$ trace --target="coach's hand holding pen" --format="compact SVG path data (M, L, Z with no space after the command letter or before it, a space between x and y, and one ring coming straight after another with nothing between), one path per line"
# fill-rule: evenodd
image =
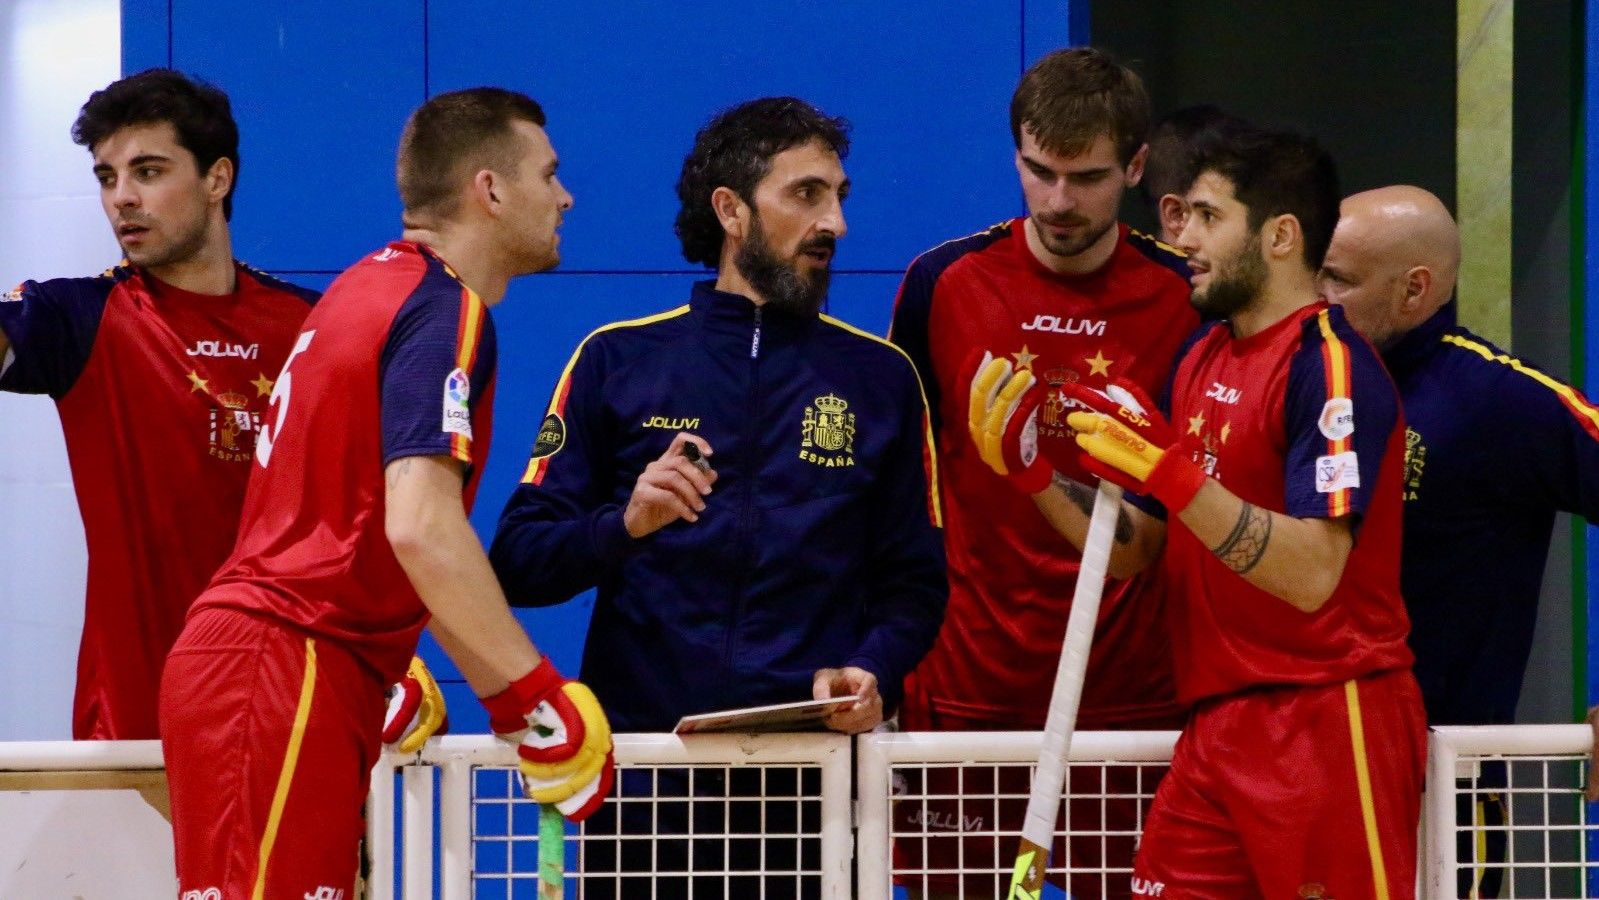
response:
M708 461L714 450L702 437L685 432L678 432L664 453L648 465L640 475L623 512L623 524L633 538L642 538L679 519L696 523L718 476Z

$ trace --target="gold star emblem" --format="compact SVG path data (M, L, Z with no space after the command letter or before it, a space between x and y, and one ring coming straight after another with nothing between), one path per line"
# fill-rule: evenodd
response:
M1023 348L1019 352L1010 354L1016 359L1016 369L1031 369L1032 363L1037 358L1037 354L1033 354L1029 352L1027 345L1024 344Z
M192 370L186 374L192 385L191 392L199 391L208 392L208 381L202 378L198 375L197 370Z
M1230 434L1230 423L1224 423L1224 424L1220 432L1220 440L1222 444L1226 444Z
M274 387L274 381L268 378L262 372L258 378L250 383L256 388L258 397L269 395Z
M1187 433L1191 435L1201 435L1205 420L1203 415L1196 415L1189 418L1189 425Z
M1105 358L1101 350L1096 350L1095 356L1091 358L1084 358L1084 362L1088 364L1090 368L1089 375L1101 375L1109 378L1108 370L1115 360Z

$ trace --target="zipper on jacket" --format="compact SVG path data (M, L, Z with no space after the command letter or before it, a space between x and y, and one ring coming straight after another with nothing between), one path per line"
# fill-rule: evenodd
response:
M755 481L761 458L755 448L760 446L757 434L759 423L758 409L760 405L758 369L762 324L762 308L756 305L750 350L749 383L742 450L749 462L745 475L735 538L741 543L742 559L734 595L734 608L724 644L724 670L730 678L734 673L734 655L737 630L742 620L755 549L752 507L756 491Z

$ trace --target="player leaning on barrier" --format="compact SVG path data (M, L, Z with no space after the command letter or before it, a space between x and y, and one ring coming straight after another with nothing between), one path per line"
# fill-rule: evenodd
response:
M580 820L603 802L613 773L609 727L591 692L553 670L511 615L466 515L488 452L497 345L488 307L502 299L511 276L552 268L559 260L557 228L572 199L556 177L556 159L537 103L512 91L482 88L436 95L412 114L401 138L397 170L405 230L401 239L364 258L338 278L306 321L271 396L234 552L196 602L162 677L163 746L171 788L180 890L234 897L316 896L353 890L362 801L379 751L384 686L401 678L426 624L488 708L493 730L517 744L530 796Z
M1319 279L1321 294L1344 309L1351 324L1377 346L1400 392L1406 420L1402 589L1412 625L1409 639L1430 725L1491 725L1512 723L1533 639L1542 580L1557 510L1599 519L1599 411L1582 394L1457 325L1453 294L1460 256L1459 229L1441 200L1419 187L1391 186L1347 197ZM1503 763L1484 763L1470 794L1462 794L1461 824L1490 826L1461 833L1461 858L1490 864L1505 857L1505 823ZM1498 896L1504 870L1483 865L1461 871L1460 896ZM1463 565L1461 560L1493 560L1490 565Z
M1119 203L1143 172L1150 103L1138 74L1093 48L1075 48L1047 54L1023 76L1010 101L1016 164L1028 215L943 243L912 261L897 294L890 336L916 363L928 392L943 471L950 598L946 619L932 650L908 679L900 724L906 731L1004 731L1042 729L1082 556L1037 510L1028 495L1049 488L1048 468L1001 477L980 459L967 433L967 360L976 348L1002 353L1051 387L1071 381L1102 387L1113 377L1131 378L1153 392L1163 386L1177 350L1197 324L1181 254L1117 222ZM1164 614L1167 586L1153 571L1108 585L1078 722L1083 729L1177 729L1184 718L1176 698ZM1025 796L1027 773L1019 767L1002 770L993 786L976 773L932 769L915 788L951 799L902 804L895 815L901 831L929 833L895 845L902 880L914 895L997 895L998 873L908 874L919 869L956 869L958 860L993 860L995 832L1015 834L1025 806L1019 798L988 806L959 799L993 790ZM1071 824L1085 835L1072 844L1072 863L1083 870L1130 865L1141 801L1094 799L1072 804ZM1039 437L1067 477L1086 480L1065 422L1066 409L1053 395L1038 418ZM1083 874L1066 886L1076 898L1127 896L1125 879ZM1111 793L1134 794L1136 769L1111 769Z
M622 731L668 731L680 716L726 708L858 694L860 701L828 718L828 727L851 734L872 729L899 701L902 678L925 653L939 626L947 592L940 541L936 465L926 408L915 370L898 348L818 312L826 295L835 243L844 233L846 125L796 98L766 98L725 110L700 131L680 173L677 230L688 261L716 267L716 279L695 284L685 306L602 328L583 340L559 380L523 481L503 513L490 555L513 604L551 604L598 586L582 671ZM686 810L625 803L623 830L684 833ZM683 453L690 444L708 464L702 469ZM636 791L624 772L623 794ZM689 865L662 860L662 870Z
M1202 326L1178 360L1166 410L1125 408L1082 386L1067 386L1068 396L1086 409L1068 416L1093 469L1148 498L1125 507L1110 566L1122 574L1160 561L1175 580L1173 649L1181 693L1197 702L1149 813L1134 870L1133 893L1206 897L1412 897L1426 733L1420 696L1410 670L1398 560L1404 430L1395 391L1373 349L1315 293L1315 277L1336 222L1339 198L1333 161L1309 139L1230 124L1205 133L1193 143L1196 178L1186 196L1192 210L1178 245L1190 255L1196 308L1222 320ZM977 437L1008 458L1016 458L1017 423L1005 421L1021 388L1007 390L1003 360L973 382ZM1073 541L1083 541L1087 516L1058 489L1040 497L1041 507Z
M98 277L27 281L0 296L0 390L50 395L60 414L88 548L87 592L72 724L75 739L152 739L158 737L157 698L162 667L191 603L232 547L256 438L274 380L318 294L271 278L232 259L229 223L239 168L238 132L225 93L172 70L153 69L126 77L91 95L73 127L73 139L89 149L104 211L126 259Z

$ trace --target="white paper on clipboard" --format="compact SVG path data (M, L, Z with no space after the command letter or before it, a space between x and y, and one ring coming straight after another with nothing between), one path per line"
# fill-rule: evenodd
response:
M822 723L827 716L860 700L859 694L822 700L813 700L712 712L682 717L674 729L675 734L730 732L748 733L819 730L824 727Z

